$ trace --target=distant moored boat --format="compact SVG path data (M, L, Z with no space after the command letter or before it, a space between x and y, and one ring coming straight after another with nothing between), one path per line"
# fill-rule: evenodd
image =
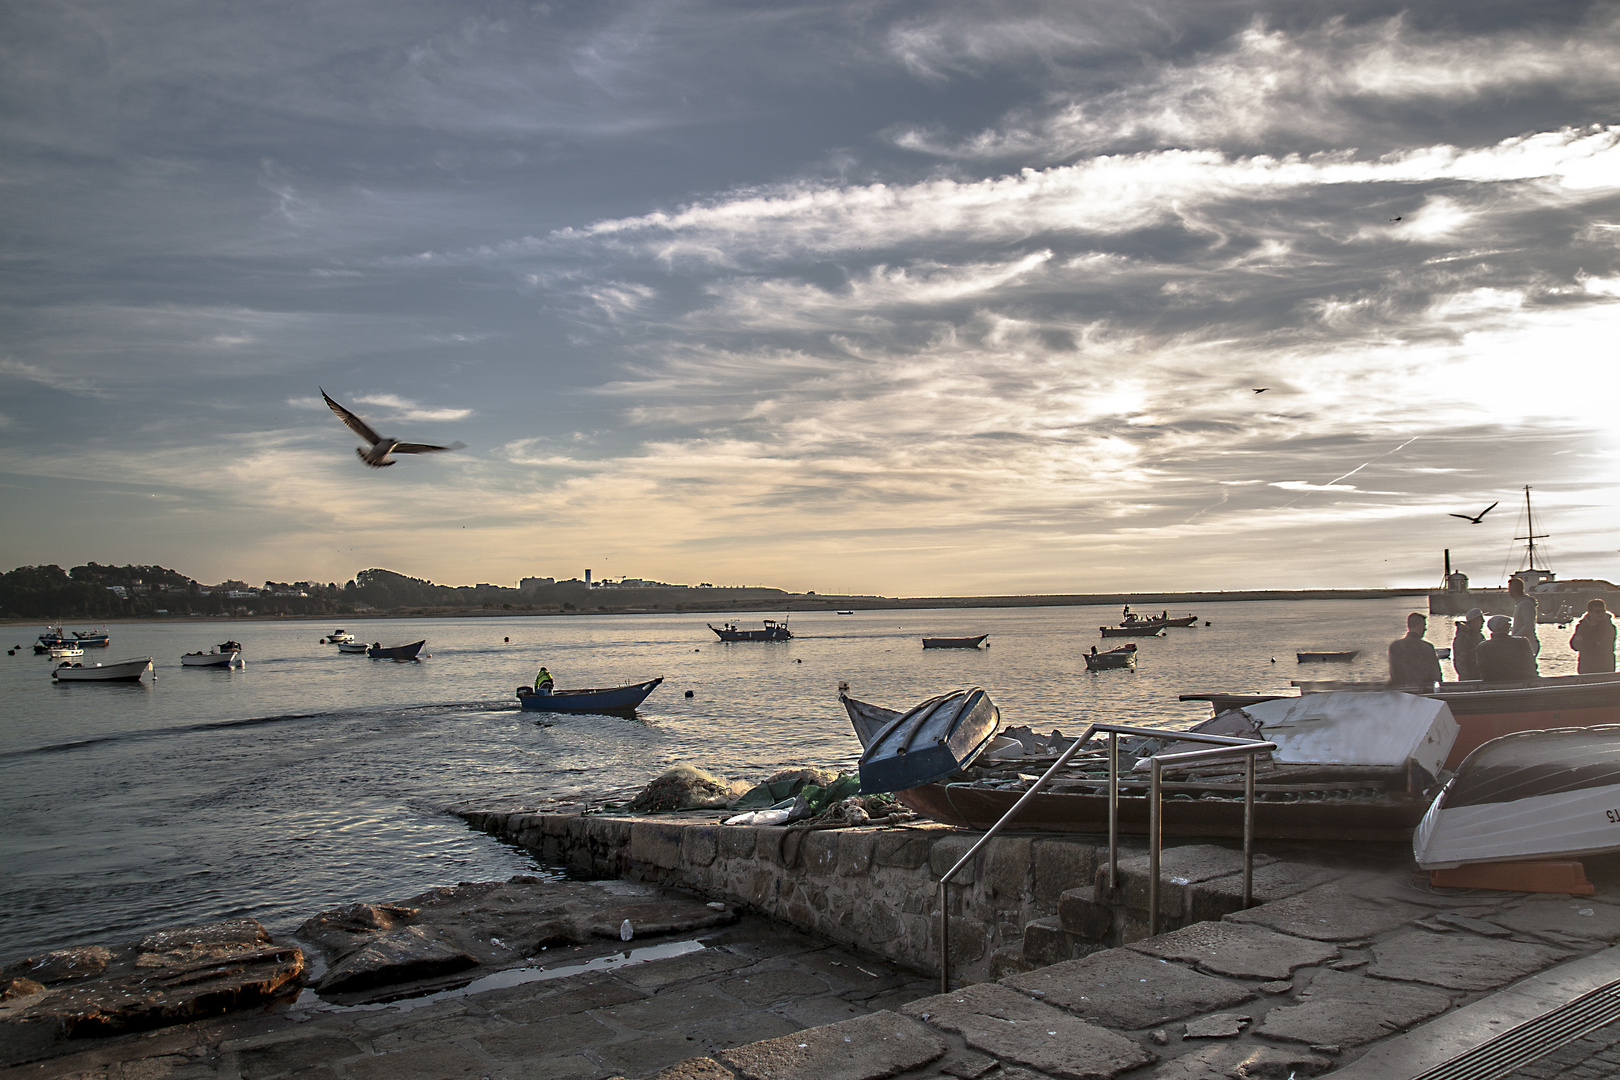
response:
M946 637L922 638L922 644L924 649L954 648L975 649L986 640L988 634L971 637Z
M727 623L719 627L712 624L707 624L722 642L757 641L775 641L790 640L793 636L784 620L780 623L766 618L763 622L763 628L758 630L742 630L734 623Z
M415 660L425 644L425 639L410 644L388 647L384 647L379 643L375 643L367 649L367 655L374 659L385 659L403 661Z

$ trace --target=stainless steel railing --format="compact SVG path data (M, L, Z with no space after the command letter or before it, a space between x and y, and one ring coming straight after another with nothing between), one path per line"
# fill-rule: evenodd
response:
M939 878L940 992L949 992L950 967L948 886L952 878L977 855L984 845L1002 831L1080 748L1098 734L1108 734L1109 792L1109 886L1111 893L1118 888L1118 803L1119 795L1118 738L1121 734L1213 744L1211 749L1151 757L1149 842L1150 846L1149 935L1157 934L1157 925L1162 839L1162 766L1240 754L1246 757L1244 829L1244 907L1252 903L1253 839L1253 813L1256 753L1276 749L1276 744L1226 736L1108 724L1093 724L1060 755L1054 763L970 849Z

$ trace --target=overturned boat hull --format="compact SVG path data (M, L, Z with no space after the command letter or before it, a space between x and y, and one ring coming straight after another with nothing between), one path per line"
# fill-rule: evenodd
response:
M910 710L895 716L866 746L858 765L863 794L891 792L943 779L971 763L995 735L1000 723L1000 712L982 689L973 687L928 699Z
M1487 742L1469 755L1426 814L1413 839L1414 858L1423 869L1436 870L1481 863L1568 859L1620 850L1620 724L1519 732Z

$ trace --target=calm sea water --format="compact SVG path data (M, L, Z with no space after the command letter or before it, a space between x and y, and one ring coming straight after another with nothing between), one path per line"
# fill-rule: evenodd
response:
M0 961L44 949L128 938L161 926L248 914L281 931L338 902L400 898L439 884L495 878L535 869L530 857L468 828L443 808L461 802L615 797L632 792L671 763L691 762L735 779L757 780L787 765L852 766L860 750L836 697L842 679L855 697L898 708L964 684L988 689L1007 722L1074 733L1094 719L1181 727L1207 715L1206 704L1177 702L1177 694L1204 690L1282 691L1307 674L1380 679L1386 643L1403 631L1407 600L1227 603L1196 608L1204 625L1141 643L1139 670L1087 674L1080 656L1120 610L1086 607L794 614L792 642L719 644L697 614L352 621L343 626L365 640L428 642L422 663L398 664L345 655L317 642L332 627L308 622L220 620L111 625L113 642L100 661L152 655L158 677L140 685L52 684L47 657L0 655ZM522 714L512 693L544 662L563 686L607 686L665 677L635 720ZM246 666L237 672L181 668L180 655L228 639L242 641ZM1542 674L1573 673L1567 632L1543 628ZM1354 648L1365 655L1350 667L1295 664L1296 650ZM922 651L920 637L990 633L989 649ZM0 628L0 644L31 646L38 627ZM1430 640L1449 644L1450 619L1431 620ZM744 626L765 616L734 616Z

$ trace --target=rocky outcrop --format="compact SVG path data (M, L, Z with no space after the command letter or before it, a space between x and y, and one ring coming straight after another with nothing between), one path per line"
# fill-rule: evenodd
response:
M156 1027L259 1004L291 988L305 965L299 948L275 944L259 923L249 918L160 931L131 944L73 948L16 961L0 973L0 1062L23 1061L63 1039Z
M322 991L346 992L431 978L460 971L477 966L478 962L474 957L434 939L418 927L405 927L374 934L332 968L316 985Z

